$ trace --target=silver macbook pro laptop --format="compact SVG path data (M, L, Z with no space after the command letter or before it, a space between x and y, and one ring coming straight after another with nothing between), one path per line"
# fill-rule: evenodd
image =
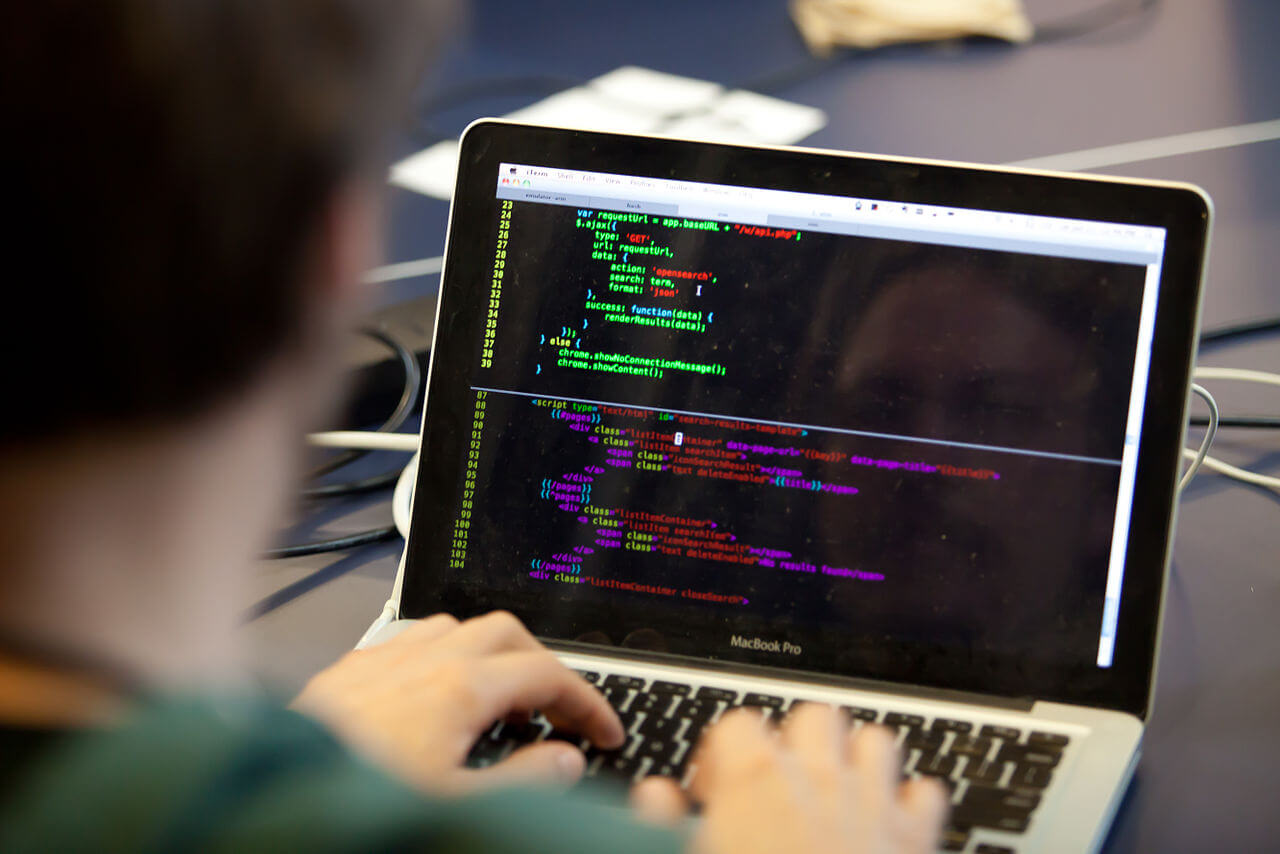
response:
M1151 702L1211 203L1196 187L796 149L763 149L482 121L464 134L436 323L410 535L393 598L398 618L371 634L375 644L435 611L464 617L507 608L607 695L631 733L622 751L589 751L589 776L625 782L654 773L690 780L697 735L728 707L751 704L780 719L798 699L836 703L856 722L879 722L896 730L908 775L933 775L951 786L954 810L942 847L953 852L1097 850L1137 763ZM474 764L495 762L522 740L575 737L540 721L497 724L473 749Z

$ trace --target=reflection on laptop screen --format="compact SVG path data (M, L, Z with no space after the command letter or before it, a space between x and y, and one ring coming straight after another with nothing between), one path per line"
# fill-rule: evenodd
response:
M592 607L641 609L661 625L675 621L770 628L724 632L723 658L740 649L799 656L788 627L804 627L806 637L886 639L1068 664L1111 665L1163 242L1163 229L507 164L495 175L498 206L492 279L474 285L488 296L483 336L474 345L468 463L449 531L449 574L546 614Z

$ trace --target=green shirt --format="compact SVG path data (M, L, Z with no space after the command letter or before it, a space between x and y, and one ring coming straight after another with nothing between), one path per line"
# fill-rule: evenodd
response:
M629 821L621 811L578 798L534 790L510 790L462 799L428 799L347 752L326 730L306 717L259 700L173 700L151 703L118 729L58 733L0 728L0 852L56 851L203 852L305 851L311 854L408 851L475 852L674 852L683 847L675 834Z

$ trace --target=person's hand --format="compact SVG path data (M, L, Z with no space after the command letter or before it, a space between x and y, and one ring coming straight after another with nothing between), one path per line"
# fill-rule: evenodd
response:
M692 840L692 850L701 854L758 854L797 851L837 854L923 854L934 851L949 807L942 785L932 780L914 780L899 784L899 755L887 729L867 725L851 734L842 714L829 706L806 703L790 712L779 730L768 728L757 713L741 710L729 713L703 736L696 758L697 769L692 784L692 795L703 804L702 819ZM670 823L683 813L683 797L672 781L652 777L633 789L633 802L642 817Z
M483 770L464 769L463 762L474 741L497 719L541 710L555 726L579 732L604 749L621 746L625 735L616 714L598 691L560 662L510 613L496 612L461 623L450 615L434 615L383 645L349 653L310 681L293 706L324 721L351 746L411 782L433 792L458 793L479 787L524 781L569 784L581 777L585 757L576 747L562 742L543 742L517 750L503 761Z

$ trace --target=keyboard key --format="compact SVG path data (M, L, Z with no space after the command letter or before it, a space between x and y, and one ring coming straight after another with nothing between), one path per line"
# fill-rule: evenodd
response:
M614 709L618 710L624 707L631 696L631 690L621 687L607 687L602 692L603 695Z
M642 693L636 696L629 708L630 711L643 712L653 715L665 715L672 705L673 698L671 695Z
M600 675L598 672L581 670L574 671L577 673L584 679L590 683L594 684L598 684L600 680Z
M1069 737L1061 734L1038 731L1034 731L1029 734L1027 741L1028 745L1044 749L1051 749L1059 751L1066 747L1069 742Z
M997 761L1007 761L1027 765L1036 765L1051 768L1057 765L1061 758L1061 753L1054 751L1037 749L1022 745L1007 743L997 752Z
M980 736L958 735L952 742L948 749L951 754L967 756L979 760L984 759L989 753L993 743L991 739Z
M704 722L714 716L720 708L719 703L713 700L698 698L694 699L684 699L674 708L673 717L695 719Z
M780 709L785 705L785 701L782 697L751 692L745 695L740 705L752 707L764 707Z
M485 739L496 742L503 742L506 740L502 733L504 722L500 720L494 723L481 737Z
M922 754L916 764L915 771L920 774L927 776L940 777L950 777L958 762L957 756L933 754Z
M1042 789L1047 787L1052 777L1052 768L1036 765L1016 765L1011 779L1009 783L1010 786L1032 789Z
M606 687L618 687L638 690L644 687L644 680L638 677L616 674L611 674L604 679L603 685Z
M999 782L1004 772L1004 764L999 762L980 762L970 759L961 773L962 777L973 782L994 785Z
M630 758L620 755L614 755L605 758L599 767L596 776L606 780L613 780L629 784L633 781L641 766L641 759L634 757Z
M691 686L687 684L660 680L655 682L649 687L649 692L653 694L661 694L687 696L691 691Z
M619 718L625 731L629 733L634 731L635 726L639 719L639 713L633 710L629 709L618 713Z
M952 825L958 828L965 829L976 827L984 827L1015 834L1025 832L1029 824L1029 818L1024 815L1003 814L999 812L961 806L953 809L950 821Z
M941 731L911 728L903 742L903 749L919 749L935 751L942 746L946 733Z
M655 716L649 716L638 727L637 732L642 736L647 738L668 739L674 739L683 722L679 719Z
M942 718L936 718L931 725L931 729L944 732L954 732L960 734L967 734L971 732L972 728L972 724L966 721L962 721Z
M896 712L887 712L884 717L883 723L887 726L905 726L922 728L924 724L924 719L921 715L908 714Z
M705 686L700 688L695 696L698 699L723 701L731 704L737 702L738 698L738 693L727 689L708 687Z
M545 741L560 741L572 744L576 746L581 744L585 738L579 733L553 728L545 737Z
M531 720L531 721L513 723L509 721L503 725L501 733L504 740L514 742L521 745L534 742L541 736L544 730L542 725Z
M499 762L506 752L508 747L506 743L495 742L488 739L482 739L474 745L467 758L467 764L472 767L480 768Z
M879 716L878 710L853 706L842 706L841 709L843 711L853 719L868 722L875 722Z
M607 761L617 757L623 753L623 749L617 749L605 750L593 745L588 745L583 751L588 769L588 773L591 773L591 767L594 762L602 757Z
M647 773L651 776L670 777L678 782L682 780L687 769L687 761L682 761L678 763L674 762L666 762L652 766Z
M1016 854L1015 849L1005 846L986 843L979 843L974 850L974 854Z
M655 764L668 762L675 754L678 746L674 740L665 740L654 738L648 738L641 742L635 754L636 758L647 757L653 760Z
M999 738L1008 741L1018 741L1021 737L1021 730L1013 727L1004 726L984 725L980 731L980 735L993 738Z
M769 706L749 705L743 705L732 707L734 709L743 709L763 717L766 722L770 722L776 724L780 723L785 715L785 711L780 709Z
M944 851L962 851L968 842L969 836L968 830L962 830L952 827L948 827L942 832L940 843L940 849Z
M705 725L705 721L701 719L690 719L687 724L686 728L681 736L682 740L692 745L696 745L699 738Z
M994 807L1005 812L1029 814L1040 804L1041 795L1030 792L1013 791L971 783L961 801L962 805L972 807Z

